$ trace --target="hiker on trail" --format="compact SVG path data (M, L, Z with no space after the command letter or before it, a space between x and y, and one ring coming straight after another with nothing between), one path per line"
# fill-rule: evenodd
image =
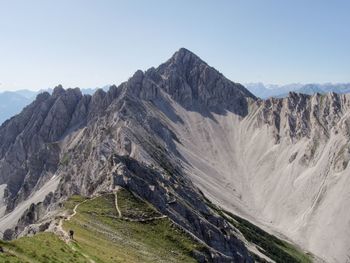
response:
M69 236L71 240L73 240L74 232L73 230L69 230Z

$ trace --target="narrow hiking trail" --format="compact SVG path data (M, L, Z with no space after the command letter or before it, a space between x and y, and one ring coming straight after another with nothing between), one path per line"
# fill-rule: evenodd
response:
M77 208L82 204L90 200L92 200L96 198L97 196L91 199L87 199L75 205L73 209L73 213L65 217L60 218L60 219L55 232L67 243L69 243L71 240L67 231L64 230L63 226L63 222L66 221L70 221L77 213Z
M83 201L75 205L73 209L71 214L64 216L63 216L59 219L58 223L55 227L53 232L59 236L70 248L73 252L78 252L90 262L88 263L97 263L87 255L78 250L74 245L75 241L70 238L69 234L63 227L64 222L72 220L73 217L76 216L79 206L89 201L91 201L95 199L101 195L97 195L90 199L86 199ZM154 217L144 218L131 218L123 216L118 204L118 192L120 189L120 187L117 187L113 190L115 206L117 213L117 218L123 220L133 222L145 222L167 218L167 216L165 215L158 216Z
M116 187L114 191L115 199L115 205L118 215L119 218L122 218L122 215L118 205L118 201L117 192L118 192L120 188L118 187Z
M141 218L137 219L133 218L124 217L120 218L126 221L133 222L147 222L157 220L163 219L168 217L166 215L162 215L162 216L155 217L145 218Z
M115 196L115 207L117 211L118 215L118 219L119 217L120 219L132 222L146 222L156 220L164 219L169 217L165 215L155 217L145 218L134 219L134 218L123 217L120 209L118 205L118 199L117 194L120 189L121 188L117 186L113 192ZM219 254L225 257L229 258L229 257L218 251L210 247L203 241L191 232L184 228L173 220L170 221L189 235L195 240L197 241L209 249L214 251Z
M73 213L65 217L60 218L59 222L55 230L54 231L70 248L71 250L75 252L77 251L91 263L97 263L87 255L77 250L71 242L73 241L66 230L64 230L63 225L64 221L69 221L77 214L77 210L79 206L85 203L85 202L93 200L99 196L96 196L90 199L87 199L75 205L73 209Z
M121 210L120 209L118 205L118 201L117 192L118 192L120 188L118 187L116 187L114 191L113 190L115 197L115 207L117 211L118 215L118 218L122 219L126 221L135 222L145 222L157 220L165 218L167 218L167 216L165 215L155 217L145 218L140 218L138 219L126 217L122 216Z

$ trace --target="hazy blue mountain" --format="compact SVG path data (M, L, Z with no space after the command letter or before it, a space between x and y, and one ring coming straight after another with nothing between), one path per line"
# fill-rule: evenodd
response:
M350 83L346 83L334 84L330 83L322 84L299 84L277 85L271 85L260 83L249 83L244 86L251 92L258 97L265 99L269 97L286 97L290 91L293 91L299 93L307 94L311 95L312 94L318 93L325 94L323 93L333 92L341 94L350 93Z
M295 91L299 93L308 94L321 93L321 94L330 92L334 92L339 94L350 93L350 83L345 83L343 84L307 84L296 90ZM284 95L287 96L287 94Z
M23 90L19 90L13 91L13 92L22 96L29 99L34 100L36 96L39 92L40 91L36 91L25 89L21 89Z
M7 91L5 92L0 93L0 123L1 125L4 121L18 113L27 105L33 100L24 96L19 93Z

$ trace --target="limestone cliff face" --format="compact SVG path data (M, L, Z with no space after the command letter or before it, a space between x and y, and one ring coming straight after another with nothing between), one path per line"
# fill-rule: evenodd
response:
M271 98L259 102L262 106L261 110L259 113L259 121L267 123L271 125L275 128L274 134L277 143L280 138L288 137L292 140L298 140L304 137L309 137L318 136L322 138L329 138L331 130L335 127L342 117L350 108L349 95L347 94L341 94L329 93L325 95L316 94L312 96L310 95L299 94L291 92L288 97L283 99ZM346 127L342 127L341 130L346 133Z
M64 134L68 131L75 125L79 125L83 119L76 123L71 123L72 115L78 114L79 108L76 106L85 99L82 95L79 89L65 91L61 86L57 86L52 95L45 93L40 94L34 102L23 110L22 113L5 122L0 129L0 184L7 184L7 189L6 193L8 201L7 211L12 210L18 200L20 201L28 197L35 187L39 185L43 179L56 171L58 167L60 147L58 142Z
M337 158L330 165L338 172L345 170L349 161L349 152L348 141L350 129L349 122L350 98L349 94L341 94L329 93L324 95L316 94L314 96L294 93L290 93L288 97L281 99L271 98L257 103L259 108L256 121L258 127L267 124L271 126L274 139L277 144L282 140L287 140L292 143L296 143L303 139L307 139L309 145L299 162L307 166L311 163L317 160L318 156L322 151L324 145L331 140L332 137L344 137L345 143L336 154ZM290 161L295 158L292 155Z

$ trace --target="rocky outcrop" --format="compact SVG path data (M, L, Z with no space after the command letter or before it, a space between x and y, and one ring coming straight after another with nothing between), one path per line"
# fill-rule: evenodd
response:
M4 240L10 240L19 237L19 236L32 235L45 231L49 226L52 219L47 216L48 208L55 202L57 202L53 193L52 192L47 195L43 201L35 204L33 203L26 209L18 221L15 227L5 230L3 237ZM46 216L46 220L42 219ZM36 223L40 221L40 223Z
M73 127L78 127L86 117L86 113L85 109L88 101L88 96L82 96L79 89L72 89L64 90L61 86L57 86L54 90L52 95L45 93L38 95L36 100L22 111L22 113L16 116L2 125L0 129L0 176L1 184L7 184L7 195L8 205L7 210L10 211L20 202L29 196L31 192L41 186L50 175L54 174L59 165L60 157L60 147L59 142L64 136L70 132Z
M330 134L342 117L350 108L349 95L345 94L341 94L329 93L325 95L316 94L312 96L291 92L288 97L282 99L270 98L264 101L258 101L261 108L259 112L258 121L260 123L266 123L270 125L274 128L274 136L277 143L282 138L288 138L295 141L305 137L310 138L315 136L319 139L329 138ZM347 133L347 128L342 131Z

